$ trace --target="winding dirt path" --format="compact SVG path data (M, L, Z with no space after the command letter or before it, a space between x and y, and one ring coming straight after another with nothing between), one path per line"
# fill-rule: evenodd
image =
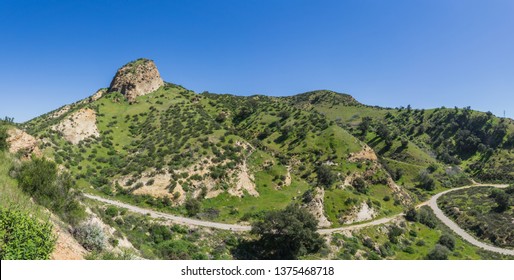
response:
M480 184L475 185L467 186L448 190L437 194L432 197L428 202L428 206L432 208L437 218L443 222L447 226L458 235L470 243L480 248L490 251L506 255L514 255L514 250L501 248L487 244L478 240L474 237L468 233L449 218L448 218L438 206L437 203L437 199L443 195L455 191L474 187L487 186L491 186L497 188L504 188L509 185Z
M151 210L112 200L89 194L84 194L85 197L105 203L128 209L130 211L145 215L149 215L154 218L161 218L181 224L185 225L206 227L232 231L237 232L251 231L251 226L233 224L229 224L192 219ZM455 191L474 187L489 186L500 188L504 188L509 185L483 184L475 184L471 185L447 190L432 196L429 200L417 205L416 208L426 205L432 208L437 218L463 239L480 248L497 253L509 255L514 255L514 250L506 249L493 246L482 242L478 240L461 228L444 214L437 204L437 199L443 195ZM364 223L336 228L323 229L319 229L318 232L325 235L343 231L354 230L388 223L405 215L401 213L395 215L374 220Z
M199 220L183 217L151 210L135 206L117 201L103 198L98 196L88 194L84 194L85 197L105 203L113 205L118 207L125 208L133 212L145 215L149 215L154 218L163 218L175 222L179 224L205 227L214 228L225 230L238 231L247 231L251 230L251 226L246 226L234 224L228 224L206 221Z

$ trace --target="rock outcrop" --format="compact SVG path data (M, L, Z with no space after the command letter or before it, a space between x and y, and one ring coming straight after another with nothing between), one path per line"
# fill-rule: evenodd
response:
M312 199L305 206L305 207L318 221L318 227L323 228L330 227L331 223L327 218L324 213L324 189L322 188L315 188L314 191Z
M98 129L96 125L96 112L91 109L86 108L77 111L52 128L62 133L63 137L68 141L76 145L81 141L90 137L97 137L100 135Z
M101 98L107 91L107 89L101 89L96 92L96 93L91 96L90 97L88 101L89 101L89 103L93 102Z
M164 85L163 81L156 66L152 60L144 59L139 59L129 63L119 69L111 83L108 92L120 92L126 97L129 102L134 102L137 97L140 96L145 95L154 91Z
M7 138L7 142L9 145L9 149L10 153L16 153L21 152L23 153L22 158L29 158L33 154L37 156L41 156L41 152L39 148L37 139L32 136L21 130L16 128L13 128L8 131L9 137Z

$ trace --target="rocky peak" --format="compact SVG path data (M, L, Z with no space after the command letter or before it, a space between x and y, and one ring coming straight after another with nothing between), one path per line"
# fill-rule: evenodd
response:
M110 85L108 92L120 92L126 97L129 102L134 102L137 97L150 93L156 90L160 87L164 85L164 83L154 62L148 59L138 59L125 65L118 70Z

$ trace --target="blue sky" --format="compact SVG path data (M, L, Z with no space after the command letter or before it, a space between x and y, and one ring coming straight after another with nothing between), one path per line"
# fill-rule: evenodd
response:
M501 115L505 109L508 117L514 116L514 0L431 0L279 1L250 0L216 1L26 1L0 0L0 116L8 115L21 122L91 95L99 88L108 86L117 68L134 59L144 57L155 60L164 80L182 85L198 92L206 91L241 95L262 94L279 96L294 94L316 89L329 89L350 94L366 104L393 107L411 105L416 108L467 106Z

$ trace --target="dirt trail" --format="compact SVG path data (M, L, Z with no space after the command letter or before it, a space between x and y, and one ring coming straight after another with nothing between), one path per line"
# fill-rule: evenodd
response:
M83 194L88 198L127 209L131 211L145 215L148 214L152 217L157 218L163 218L180 224L213 228L238 232L251 230L251 226L247 226L234 224L228 224L192 219L150 210L93 195ZM444 215L442 211L437 205L437 199L447 193L468 188L484 186L492 186L498 188L504 188L509 185L481 184L472 185L451 189L437 194L431 197L428 201L418 204L416 208L426 205L432 208L436 216L440 220L457 234L470 243L476 246L486 250L502 254L510 255L514 255L514 250L505 249L493 246L479 241L462 229L454 222ZM389 223L405 215L401 213L391 216L378 219L364 223L354 225L350 225L337 228L319 229L318 233L325 235L343 231L355 230L367 227Z
M478 240L456 224L456 223L446 216L441 209L437 206L437 199L443 195L450 192L463 189L480 186L492 186L498 188L504 188L508 186L508 185L479 184L478 184L449 190L439 193L433 196L428 202L428 206L432 208L437 218L443 222L447 226L458 235L462 237L463 239L476 246L485 250L507 255L514 255L514 250L510 249L506 249L487 244Z

